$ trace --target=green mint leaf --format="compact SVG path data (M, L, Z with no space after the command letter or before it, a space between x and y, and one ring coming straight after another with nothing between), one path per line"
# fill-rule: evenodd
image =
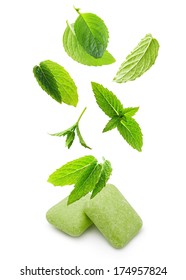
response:
M114 117L111 119L109 121L103 130L103 132L107 132L117 127L117 126L121 119L119 118L121 117L116 116L118 117Z
M82 64L90 66L97 66L108 65L114 63L115 61L114 57L107 51L105 51L102 57L97 59L88 54L83 48L78 41L76 36L75 33L73 25L67 25L67 27L64 33L63 38L63 45L66 52L72 59Z
M62 103L62 98L61 94L58 89L58 87L56 81L50 71L44 66L36 66L33 68L33 72L36 79L38 83L45 92L49 95L55 100L60 103Z
M123 106L118 98L110 91L106 88L99 84L94 82L92 82L92 89L94 93L98 106L102 109L105 114L112 118L116 116L124 115L123 114Z
M73 142L75 138L75 132L74 131L70 131L67 135L66 140L66 145L68 148L69 149L73 143Z
M49 60L48 60L41 62L39 66L35 66L33 69L34 75L38 83L45 92L58 102L61 103L63 102L69 105L76 106L78 102L78 99L77 88L73 80L67 71L60 65L56 63Z
M143 141L143 136L140 128L138 124L133 118L129 117L126 118L121 120L121 121L117 126L117 128L120 133L123 137L128 143L130 145L135 149L139 151L143 150L142 149Z
M73 143L73 142L75 138L75 132L76 132L79 139L80 144L86 148L91 149L85 142L81 134L79 127L79 123L83 115L86 110L86 107L82 112L77 121L74 125L67 129L61 132L56 133L52 134L49 135L53 136L57 136L59 137L68 135L67 136L66 141L66 145L69 149Z
M86 169L90 167L93 164L97 164L97 160L92 156L85 156L67 163L50 175L48 179L48 182L53 184L55 186L62 186L76 184L76 183L82 175Z
M101 174L99 180L96 185L92 193L91 198L95 197L106 185L106 184L109 179L111 175L112 171L111 163L107 160L106 159L102 165Z
M99 179L101 171L101 165L94 162L85 171L82 175L77 182L74 187L74 189L69 196L68 203L69 204L70 204L78 200L93 190Z
M128 117L132 117L138 112L139 108L140 107L133 107L135 108L129 107L131 108L124 108L124 112L123 110L125 116Z
M49 135L53 136L59 136L57 137L65 136L72 131L74 131L76 127L76 124L67 129L61 132L56 133L52 134Z
M115 82L119 83L123 83L125 82L134 80L139 77L147 71L155 62L158 55L159 45L158 41L154 38L153 38L151 34L147 34L140 42L134 50L127 56L125 61L122 64L114 79Z
M108 30L103 20L96 15L91 13L85 13L81 14L78 10L79 16L75 22L74 27L75 33L78 41L85 51L90 55L96 58L101 58L103 55L107 47L108 43Z
M79 139L80 144L86 148L91 149L85 142L81 134L79 127L79 125L77 125L76 128L76 132Z

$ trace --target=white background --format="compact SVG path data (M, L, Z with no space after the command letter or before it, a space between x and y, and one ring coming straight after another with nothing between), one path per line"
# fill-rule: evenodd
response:
M185 252L186 248L185 201L185 188L186 128L185 124L186 82L185 29L186 23L184 1L158 0L154 1L144 0L117 1L97 0L57 0L7 1L1 1L0 10L1 41L0 64L1 77L0 108L0 138L1 182L0 186L1 240L0 253L3 259L0 273L3 279L27 279L19 274L19 270L26 265L32 268L38 267L55 268L61 267L72 268L76 265L82 268L99 268L112 269L116 266L167 266L168 274L160 279L184 279ZM45 213L49 208L71 192L72 187L56 188L47 183L48 175L66 162L90 154L100 158L104 157L112 162L113 172L110 182L117 186L143 219L144 225L140 234L121 250L113 249L96 229L92 228L79 238L72 238L56 230L46 222ZM110 41L108 49L118 61L114 64L97 68L85 66L77 63L67 56L63 48L61 40L66 24L67 19L71 22L75 21L77 15L72 6L81 7L82 12L93 12L103 18L110 32ZM142 129L144 136L144 144L142 154L132 149L115 130L102 135L102 130L109 119L97 106L90 85L91 80L100 83L114 92L125 106L141 106L136 118ZM64 66L69 72L77 84L79 95L79 102L77 108L55 102L39 87L32 73L33 66L46 59L50 59ZM155 65L138 80L124 84L115 84L112 80L118 68L126 56L147 33L151 33L160 43L159 55ZM88 108L80 124L83 135L88 145L92 146L92 151L85 149L76 141L69 151L64 146L64 138L50 137L48 133L57 132L67 128L74 123L85 106ZM111 274L103 277L93 277L97 279L139 279L139 277L115 276ZM140 276L141 280L151 277ZM87 276L81 279L94 279ZM31 280L37 277L26 277ZM42 278L53 279L46 276Z

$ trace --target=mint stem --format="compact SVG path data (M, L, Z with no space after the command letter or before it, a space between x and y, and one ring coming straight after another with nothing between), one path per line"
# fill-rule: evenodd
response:
M76 123L77 125L79 123L83 115L87 108L88 107L85 107L78 119Z

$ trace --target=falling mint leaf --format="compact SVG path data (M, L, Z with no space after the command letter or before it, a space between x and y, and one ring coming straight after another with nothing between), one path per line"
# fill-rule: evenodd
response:
M87 168L88 168L93 164L97 164L97 160L92 156L85 156L67 163L50 175L48 179L48 182L53 184L55 186L62 186L76 184L76 183Z
M74 26L74 30L78 41L85 51L90 55L96 58L101 58L106 50L108 43L108 36L109 38L108 30L104 22L101 18L94 14L90 13L80 13L79 9L76 9L79 15L75 22Z
M110 91L106 88L105 88L100 84L93 82L92 83L92 89L98 105L103 110L105 114L112 118L113 117L122 115L123 117L123 106L118 98Z
M105 160L103 164L101 166L101 174L99 178L99 180L96 185L92 193L92 194L91 198L95 197L106 185L106 184L109 179L111 175L112 171L111 163L107 160Z
M33 72L35 77L38 82L38 83L44 91L48 93L51 97L57 101L57 102L62 103L62 97L57 85L57 83L50 71L49 72L48 68L44 66L46 65L41 64L40 66L36 66L33 68Z
M77 88L73 80L67 71L60 65L56 63L49 60L47 60L40 63L39 66L35 66L33 69L34 75L38 83L45 92L58 102L61 103L63 102L69 105L76 106L78 102L78 99Z
M135 149L139 151L141 151L143 143L143 136L140 128L138 124L133 118L129 117L128 117L120 121L117 127L118 130L123 137L128 143L130 145Z
M99 66L108 65L114 63L115 61L114 57L107 51L105 51L102 57L97 59L87 53L80 44L77 39L74 29L74 25L69 25L67 22L67 27L64 33L63 38L63 45L66 52L72 59L82 64L90 66Z
M92 165L88 168L85 171L79 179L75 185L73 190L70 195L68 200L68 204L70 204L78 200L93 190L95 186L99 179L101 171L101 165L96 163L92 163Z
M123 83L125 82L134 80L144 74L155 62L158 55L159 45L158 41L154 38L153 38L151 34L147 34L140 42L134 50L127 56L125 61L121 64L120 68L117 73L114 79L115 82L119 83Z

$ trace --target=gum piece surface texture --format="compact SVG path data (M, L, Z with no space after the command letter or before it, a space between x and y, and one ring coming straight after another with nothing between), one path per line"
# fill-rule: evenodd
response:
M117 248L121 248L125 246L139 231L142 226L142 221L139 216L127 201L115 186L108 184L105 188L92 199L87 201L85 209L86 214L92 221L99 230L110 243L113 247Z
M84 208L86 201L90 199L90 198L89 194L87 196L69 205L67 205L68 197L67 197L54 206L46 212L46 217L47 221L61 231L65 232L71 236L80 236L92 223L89 218L88 218L84 212Z

